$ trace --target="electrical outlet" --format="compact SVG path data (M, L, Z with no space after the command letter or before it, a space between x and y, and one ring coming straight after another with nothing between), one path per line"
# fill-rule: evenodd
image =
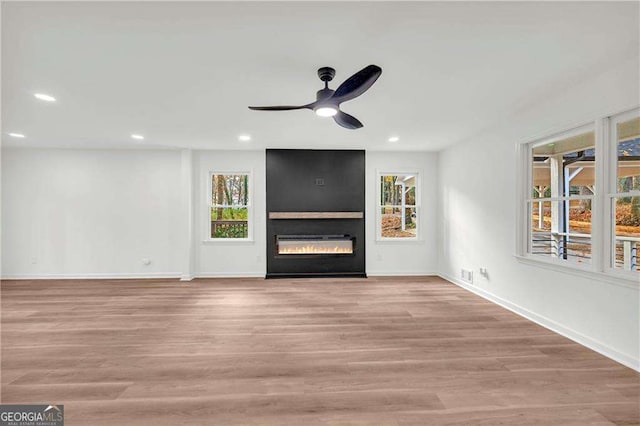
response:
M30 261L31 261L31 264L35 264L33 265L37 264L38 260L37 261L37 257L32 257Z
M470 270L465 269L461 269L461 277L462 281L464 281L470 284L473 284L473 272Z
M381 254L377 254L377 258L376 256L377 261L382 261L383 259Z
M143 258L142 261L143 265L147 265L146 266L150 265L151 261L151 260L147 258Z
M488 272L486 267L481 267L479 270L481 276L482 276L488 279Z

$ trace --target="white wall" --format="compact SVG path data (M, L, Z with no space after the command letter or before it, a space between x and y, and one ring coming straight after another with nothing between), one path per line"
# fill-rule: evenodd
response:
M179 250L182 236L178 227L180 211L180 153L176 151L127 151L32 149L4 149L2 155L2 250L3 277L63 277L179 276L181 266ZM142 264L143 257L152 261L149 265Z
M265 151L195 151L193 156L195 175L194 181L195 191L194 200L196 204L195 217L196 223L194 227L196 233L194 239L196 246L195 276L264 276L266 272L266 262L265 257L266 245L266 231L265 212L266 208L265 159ZM240 241L236 242L224 241L206 241L210 234L210 213L207 193L209 173L214 172L252 172L252 177L250 193L254 221L253 232L253 241L249 242Z
M640 311L638 290L595 279L591 279L521 263L515 258L516 204L515 144L550 131L560 130L638 105L639 81L637 57L587 81L575 82L556 91L556 97L548 99L501 121L499 129L492 133L480 134L439 154L440 205L439 210L439 270L444 277L456 281L462 267L475 271L473 289L522 313L537 321L620 361L638 368ZM477 271L481 266L488 269L489 279L482 278Z
M180 276L184 278L214 276L264 276L266 269L266 218L265 151L202 151L21 149L3 149L2 166L3 278ZM436 236L435 232L436 198L436 154L404 152L366 152L366 197L367 273L374 275L433 274L436 270ZM422 240L417 242L376 242L376 171L420 171L422 178ZM209 228L207 190L210 171L252 172L253 242L207 242ZM144 257L152 260L150 265L142 264Z
M431 275L437 273L437 238L436 229L437 201L437 154L424 152L367 152L366 157L366 266L368 275ZM420 236L419 241L376 241L377 199L378 173L399 172L420 172L421 182L420 194L421 206L419 213Z

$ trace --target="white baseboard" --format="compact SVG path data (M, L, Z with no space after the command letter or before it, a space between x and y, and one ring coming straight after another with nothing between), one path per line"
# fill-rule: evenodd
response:
M370 271L366 272L367 276L373 277L380 276L378 277L393 276L401 277L404 276L439 276L438 272L422 271L418 272L414 271L409 272L401 271Z
M595 340L546 317L537 314L511 302L501 298L487 291L469 284L445 274L437 274L442 278L509 310L533 322L554 332L570 339L611 359L630 368L640 372L640 360L634 358L618 351L612 348L607 345Z
M195 274L185 275L180 272L151 272L149 273L86 273L64 274L9 274L3 275L0 279L7 280L36 280L59 279L115 279L176 278L182 281L190 281L197 278L264 278L267 273L247 272L204 272ZM371 272L367 272L367 276L375 277L396 276L439 276L439 273L425 271L421 272L389 271L375 271Z
M261 273L257 273L253 272L254 273L232 272L203 272L195 275L193 278L265 278L266 272Z
M172 278L179 278L183 275L179 272L145 272L143 273L88 273L66 274L6 274L1 277L2 280L41 280L64 279L137 279Z
M42 280L67 279L71 280L90 279L137 279L174 278L183 281L190 281L196 278L264 278L266 274L262 273L220 272L222 273L212 272L203 273L192 275L184 275L180 272L162 273L98 273L76 274L11 274L3 275L0 279L5 280Z

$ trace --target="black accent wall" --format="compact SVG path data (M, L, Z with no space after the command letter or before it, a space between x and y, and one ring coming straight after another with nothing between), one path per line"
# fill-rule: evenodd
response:
M365 150L293 150L267 149L266 154L266 197L267 219L267 277L360 276L365 276ZM349 235L355 239L354 255L295 255L277 256L275 245L276 235ZM269 219L269 212L363 212L363 219Z

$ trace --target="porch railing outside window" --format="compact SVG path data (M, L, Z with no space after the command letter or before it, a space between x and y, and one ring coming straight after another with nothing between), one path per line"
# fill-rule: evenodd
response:
M531 222L529 253L536 255L549 256L571 262L590 264L592 259L591 217L593 200L595 195L595 135L593 130L583 129L575 134L568 135L564 138L547 141L532 148L532 186L531 197L528 201Z
M611 268L618 269L640 271L640 263L638 255L640 250L640 117L623 117L613 119L611 126L615 165L612 169L616 172L611 182L612 190L609 195L611 202L611 215L615 223L614 226L612 243Z
M210 236L211 239L247 239L249 235L250 200L249 193L249 174L243 173L230 174L220 173L211 173Z
M519 246L529 256L552 259L557 262L584 266L591 270L633 277L626 272L640 272L640 110L633 110L623 114L595 121L594 125L585 126L528 144L527 149L528 173L526 202L527 243ZM596 139L596 126L600 129Z

